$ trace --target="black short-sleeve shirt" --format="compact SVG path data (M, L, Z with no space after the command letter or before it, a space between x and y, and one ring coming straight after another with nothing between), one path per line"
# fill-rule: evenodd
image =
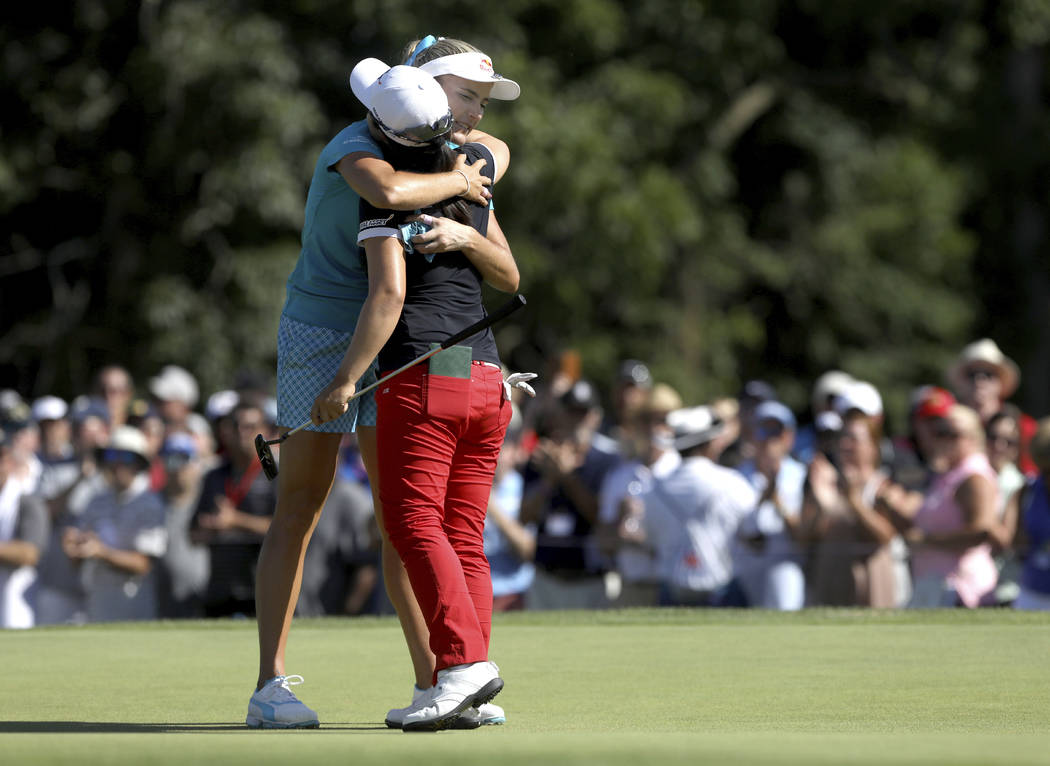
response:
M379 355L380 370L395 369L428 352L432 343L438 343L487 315L482 300L482 276L461 251L452 251L428 256L418 252L406 253L406 296L404 308L391 337ZM398 228L408 217L421 213L436 214L433 206L414 213L379 209L362 200L360 204L360 227L359 242L375 236L397 236ZM462 345L471 346L473 359L499 364L499 357L491 328L462 341ZM481 144L467 144L458 150L465 154L470 165L480 158L488 161L481 172L491 179L495 162L489 150ZM483 237L487 232L489 210L487 206L471 204L471 224Z

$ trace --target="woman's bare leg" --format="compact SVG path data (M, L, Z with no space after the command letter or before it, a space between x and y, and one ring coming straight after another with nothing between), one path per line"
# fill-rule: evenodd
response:
M333 482L342 434L301 431L284 442L280 449L277 505L274 517L263 543L258 562L256 581L256 607L260 650L258 688L268 679L284 674L285 648L293 614L300 591L304 556L309 541Z
M358 444L371 485L376 516L382 540L382 566L386 590L399 618L413 666L416 686L422 689L431 686L435 665L435 657L429 646L429 631L413 592L404 566L398 554L388 539L383 521L381 504L378 495L378 464L375 427L360 427L357 428Z

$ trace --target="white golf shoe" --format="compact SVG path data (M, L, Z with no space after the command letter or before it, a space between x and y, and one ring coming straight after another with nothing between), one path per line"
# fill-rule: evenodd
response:
M405 715L402 724L403 731L436 731L451 727L467 708L482 706L490 701L500 692L504 684L498 673L498 668L491 662L477 662L456 666L438 671L437 683L421 708Z
M316 713L300 701L291 690L289 686L302 684L304 680L301 675L277 676L265 683L262 688L254 692L250 698L246 723L249 728L275 729L296 728L319 728L319 721Z
M506 721L505 713L502 707L491 703L484 703L474 707L467 708L449 728L456 729L473 729L489 725L503 725Z
M390 728L401 729L405 718L409 714L415 712L425 706L431 694L434 687L429 687L425 690L421 689L417 686L413 686L413 692L412 701L409 706L402 708L397 708L389 710L385 719L385 724Z

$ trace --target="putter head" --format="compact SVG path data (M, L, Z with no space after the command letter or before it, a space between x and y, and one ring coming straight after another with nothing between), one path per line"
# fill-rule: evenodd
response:
M272 480L278 476L278 466L269 444L262 434L258 434L255 439L255 447L264 473L268 480Z

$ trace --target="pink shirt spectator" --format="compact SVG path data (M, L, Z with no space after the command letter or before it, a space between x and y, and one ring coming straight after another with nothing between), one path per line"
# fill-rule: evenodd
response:
M940 577L953 587L964 605L972 608L987 602L993 594L997 583L998 575L988 544L982 544L962 551L952 551L926 546L914 551L912 555L913 576L917 581L921 578ZM968 457L948 472L936 479L915 519L915 525L927 533L943 533L962 529L966 523L961 510L955 500L956 491L962 482L974 475L983 476L997 488L998 484L997 476L983 453L976 453Z

